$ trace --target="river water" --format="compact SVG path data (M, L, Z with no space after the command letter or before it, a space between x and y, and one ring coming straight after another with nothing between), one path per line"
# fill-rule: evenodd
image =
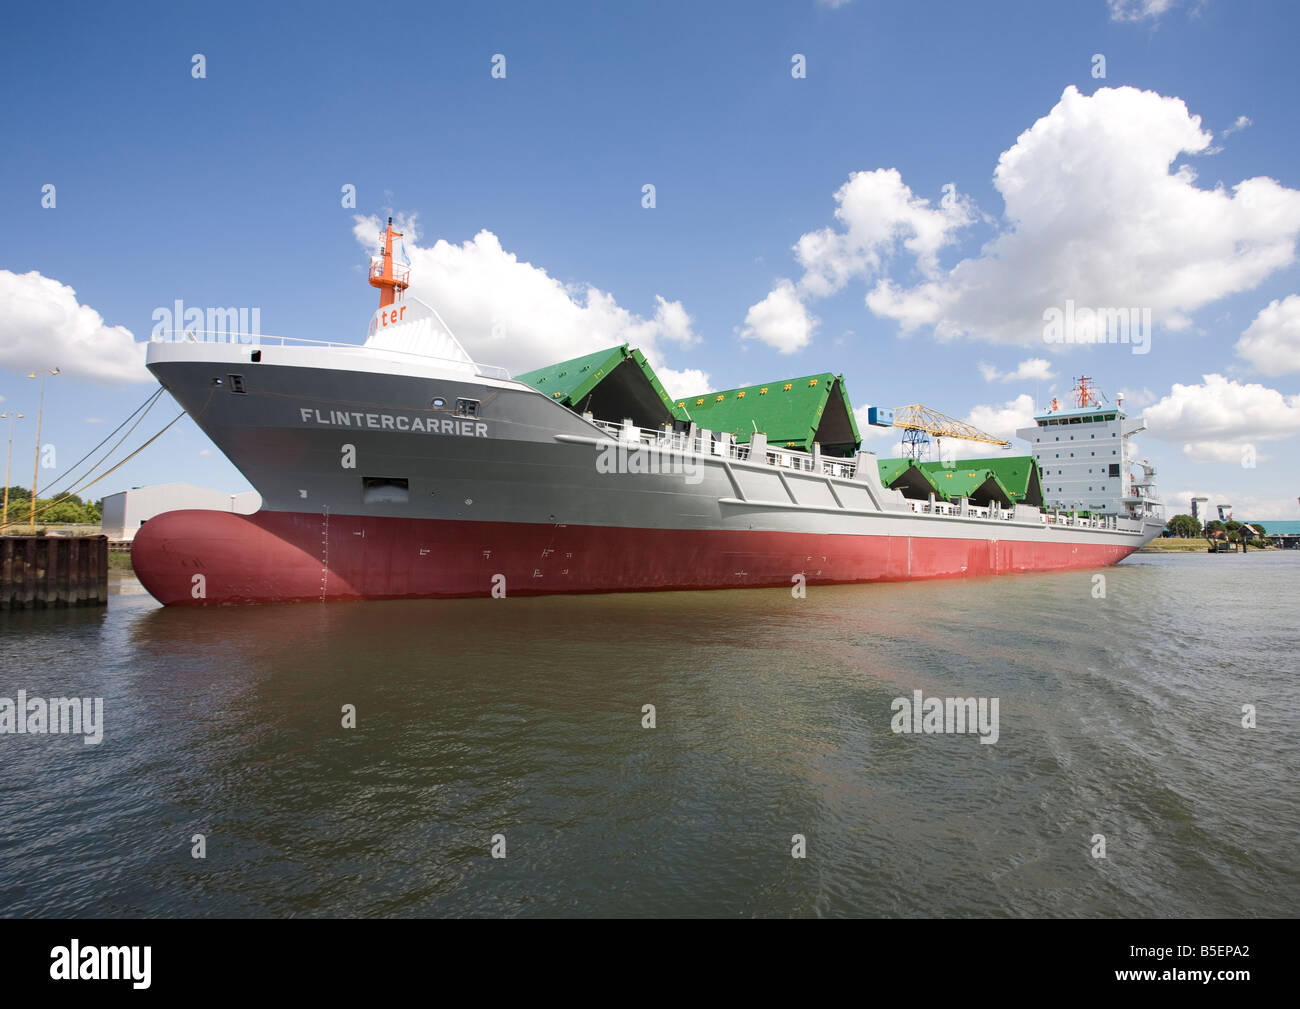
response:
M0 914L12 916L645 916L1294 916L1300 909L1300 746L1300 551L1232 556L1136 554L1097 581L1092 571L939 582L775 590L163 610L127 574L106 609L0 613L0 697L103 697L103 742L52 734L0 734ZM921 696L998 699L997 734L894 732L894 700ZM355 706L356 727L344 728L344 705ZM1253 705L1255 728L1243 727L1243 705Z

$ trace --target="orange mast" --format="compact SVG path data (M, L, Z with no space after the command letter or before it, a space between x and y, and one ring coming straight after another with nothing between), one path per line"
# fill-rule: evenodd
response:
M1100 406L1099 402L1095 396L1091 378L1086 375L1077 379L1077 384L1074 390L1078 407L1083 408Z
M409 285L409 267L395 265L393 261L392 242L394 237L401 238L404 234L393 231L392 217L389 217L385 233L383 251L380 256L372 258L369 277L369 284L381 290L380 309L389 306L397 299L397 293L405 290Z

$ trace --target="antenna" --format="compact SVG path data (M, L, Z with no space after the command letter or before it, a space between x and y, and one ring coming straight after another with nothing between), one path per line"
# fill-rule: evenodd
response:
M1076 383L1073 391L1077 407L1081 408L1094 407L1100 407L1100 403L1097 399L1095 393L1096 391L1089 376L1082 376L1074 380Z

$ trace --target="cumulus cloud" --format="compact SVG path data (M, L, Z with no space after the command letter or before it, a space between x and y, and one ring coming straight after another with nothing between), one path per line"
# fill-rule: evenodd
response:
M411 293L434 307L473 358L481 363L503 365L518 373L626 342L641 349L673 395L679 394L674 384L708 377L697 370L675 372L663 366L664 344L686 347L698 342L691 319L680 302L656 296L651 316L640 316L618 305L613 295L588 284L565 285L540 268L503 249L498 237L485 229L460 245L440 239L431 246L421 246L418 222L414 216L399 219L394 226L404 234L405 250L411 262ZM378 248L383 223L377 216L354 217L355 238L371 253Z
M1070 85L1056 105L1001 154L992 179L1005 204L997 234L976 253L944 269L939 258L980 215L970 201L948 185L937 206L914 195L894 168L855 173L836 193L835 225L805 233L793 247L804 273L797 285L786 279L749 312L774 320L765 331L747 321L748 334L795 350L807 343L807 302L836 293L855 280L867 284L866 306L877 315L895 320L904 334L928 326L940 340L964 337L1009 345L1042 346L1045 314L1073 302L1078 311L1141 310L1166 331L1187 328L1193 312L1224 297L1254 288L1271 274L1294 263L1300 228L1300 193L1263 176L1205 189L1180 156L1207 152L1213 137L1180 99L1130 87L1101 89L1089 97Z
M938 252L953 241L954 233L977 219L972 203L949 185L937 208L929 200L913 194L896 169L880 169L868 172L854 172L835 194L837 227L828 227L804 234L793 247L797 259L806 272L799 284L801 293L821 298L840 290L852 277L875 275L899 245L912 255L923 275L932 276L938 272Z
M749 309L742 337L758 339L787 354L808 345L817 321L806 308L807 301L836 294L854 279L869 280L879 275L900 249L911 257L922 276L933 277L939 273L939 252L955 240L955 233L978 219L973 203L948 183L937 206L910 191L895 168L856 172L834 193L836 224L803 234L792 248L803 274L797 285L785 277L777 282L770 294Z
M1047 381L1056 377L1048 361L1041 358L1031 358L1021 362L1013 371L1001 372L994 366L982 362L977 366L986 382L1039 381Z
M705 392L712 391L713 387L708 373L699 369L690 369L678 370L656 365L651 362L656 374L667 392L676 399Z
M808 345L819 320L808 311L793 283L784 277L763 300L750 307L746 315L741 335L742 339L758 340L785 354L793 353Z
M1174 384L1169 395L1145 410L1147 426L1152 435L1166 442L1184 442L1183 453L1189 459L1200 461L1241 461L1244 448L1260 442L1281 439L1300 434L1300 395L1286 395L1260 384L1242 384L1217 374L1207 374L1199 385Z
M1235 345L1237 355L1248 361L1256 371L1271 376L1300 372L1300 295L1293 294L1281 300L1274 300L1260 312Z
M154 381L144 366L147 343L137 342L128 328L107 325L95 309L78 303L74 289L34 271L20 275L0 269L0 368L26 373L35 368L60 368L66 376L113 384Z
M966 422L987 433L1008 440L1015 440L1017 429L1034 426L1033 416L1035 409L1033 398L1027 394L1022 394L1000 405L979 405L973 408L966 418ZM997 447L985 444L961 442L963 447L967 446L988 453L995 453L1001 450Z
M1221 298L1254 287L1270 274L1294 262L1296 238L1300 233L1300 193L1261 176L1227 188L1200 189L1190 167L1170 168L1180 154L1204 151L1212 138L1181 100L1131 88L1101 89L1087 97L1071 85L1050 113L1036 122L999 159L993 182L1005 201L1005 226L997 237L943 275L908 288L884 277L867 296L867 305L879 315L895 319L905 331L928 325L941 340L967 336L999 343L1029 345L1044 341L1044 313L1069 301L1092 308L1150 308L1157 323L1169 329L1186 328L1192 311Z

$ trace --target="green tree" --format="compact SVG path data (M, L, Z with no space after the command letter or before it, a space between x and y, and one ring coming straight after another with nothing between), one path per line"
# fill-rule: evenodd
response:
M1192 516L1187 514L1180 514L1172 517L1167 523L1166 528L1172 536L1185 538L1199 536L1201 532L1200 522Z
M18 485L11 485L9 488L9 500L11 511L12 511L15 501L19 501L26 503L30 501L30 491L25 487Z
M37 499L37 523L52 525L74 524L86 522L84 505L70 498L68 500L48 499Z

